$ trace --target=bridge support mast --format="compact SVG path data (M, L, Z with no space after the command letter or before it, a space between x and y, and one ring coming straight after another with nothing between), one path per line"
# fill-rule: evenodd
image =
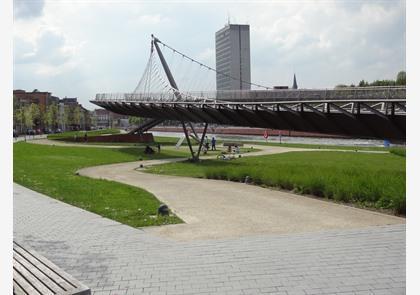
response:
M158 39L152 34L152 42L158 54L160 60L164 69L166 75L172 88L176 90L179 90L167 63L162 53L158 44L161 41ZM199 156L200 152L199 150L196 156L195 153L194 153L186 126L184 121L181 121L186 139L192 156L192 160L195 161L199 159ZM179 92L175 91L175 95L179 101L180 100L183 99L179 93ZM197 138L199 138L198 137L191 123L189 123L190 126L193 132ZM207 128L205 128L202 138L204 138ZM201 146L202 142L201 142L200 147L201 149Z

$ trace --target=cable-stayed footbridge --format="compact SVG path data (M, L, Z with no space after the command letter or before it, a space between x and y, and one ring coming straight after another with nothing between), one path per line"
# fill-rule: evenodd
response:
M406 87L352 87L333 89L275 89L248 81L240 81L251 85L252 90L239 91L215 91L216 76L221 75L227 79L237 79L184 54L164 43L152 35L150 56L142 76L134 91L129 93L98 93L92 103L119 114L149 118L149 120L134 131L142 132L166 120L181 121L193 158L198 158L208 124L254 127L344 135L362 138L374 138L396 140L405 140L406 134L405 120L406 116ZM188 124L200 144L198 152L193 151L189 137ZM204 123L205 129L200 139L191 123Z

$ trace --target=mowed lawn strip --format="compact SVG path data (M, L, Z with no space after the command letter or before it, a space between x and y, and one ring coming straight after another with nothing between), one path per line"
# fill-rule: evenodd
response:
M265 186L289 190L299 193L317 196L355 204L364 207L391 209L398 214L405 214L405 185L406 181L405 166L405 157L391 153L383 154L325 151L315 151L311 152L291 152L282 154L243 158L229 161L217 160L206 160L199 163L181 162L149 167L146 172L162 174L227 180L243 182L247 175L252 183Z
M236 142L246 144L251 146L254 145L262 145L267 146L286 147L305 148L314 149L334 149L341 150L364 151L386 151L397 150L405 152L405 147L395 147L371 146L338 145L324 144L289 143L285 143L257 141L252 141L244 139L231 137L231 139L221 139L216 136L217 142L218 147L225 142ZM160 143L164 145L175 145L178 141L180 137L158 136L154 136L155 141ZM188 145L184 139L183 145ZM209 140L211 139L211 136L208 136Z
M406 150L404 146L389 147L379 146L366 146L344 145L318 144L294 143L283 143L273 142L251 141L246 140L241 142L251 145L253 144L260 145L286 147L302 148L319 149L321 150L324 149L349 150L354 151L389 151L393 149Z
M75 135L76 136L79 137L83 137L86 133L88 137L101 135L108 134L119 134L121 130L117 129L101 129L101 130L81 131L71 131L47 135L47 138L50 139L64 140L65 139L73 139Z
M134 161L141 159L151 159L177 157L183 157L188 155L184 152L176 151L165 151L151 156L143 154L143 149L135 148L110 149L100 148L86 148L40 145L21 142L14 144L14 161L13 176L15 182L29 188L67 203L128 225L135 227L183 222L178 217L173 215L166 217L156 216L157 210L160 203L152 194L142 189L112 181L93 179L76 175L75 172L80 168L105 164Z

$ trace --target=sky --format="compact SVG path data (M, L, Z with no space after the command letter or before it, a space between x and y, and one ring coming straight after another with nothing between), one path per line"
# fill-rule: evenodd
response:
M86 0L60 1L14 0L14 89L49 91L60 97L78 97L79 102L89 110L96 107L88 101L95 98L96 93L133 91L142 75L149 57L151 33L178 50L211 66L215 65L215 32L228 23L250 24L251 70L251 82L269 86L280 85L292 85L294 72L300 88L331 88L338 84L357 84L360 80L395 79L398 72L406 69L406 22L405 1L391 0L316 0L240 1L182 1Z

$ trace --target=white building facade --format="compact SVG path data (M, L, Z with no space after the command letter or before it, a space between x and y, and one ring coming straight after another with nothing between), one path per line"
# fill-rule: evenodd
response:
M216 56L216 70L222 74L216 74L216 82L217 90L248 90L251 88L249 82L251 81L250 60L250 34L249 25L228 24L223 28L215 33ZM234 80L228 76L235 78Z

